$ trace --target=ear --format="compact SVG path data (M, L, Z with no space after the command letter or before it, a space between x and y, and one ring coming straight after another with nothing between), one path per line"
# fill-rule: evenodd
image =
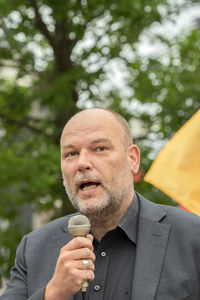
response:
M134 175L138 173L140 164L140 151L138 147L139 146L132 144L134 145L131 145L128 149L128 154L129 162L131 169L132 174Z

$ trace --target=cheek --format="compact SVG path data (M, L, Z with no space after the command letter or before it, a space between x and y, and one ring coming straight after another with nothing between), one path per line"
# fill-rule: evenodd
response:
M107 179L109 181L115 183L116 179L120 176L122 175L120 175L124 170L125 162L118 159L116 160L110 160L107 165L106 167L105 165L103 169L102 167L102 171L101 174L103 174L105 180Z
M71 177L73 173L73 171L74 169L72 164L71 163L67 163L64 161L62 162L61 163L61 168L62 172L65 176L66 177Z
M62 164L61 165L62 174L65 180L66 185L67 183L68 188L72 189L74 186L74 182L76 174L76 171L74 167L73 168L73 164L69 163L69 164L64 163Z

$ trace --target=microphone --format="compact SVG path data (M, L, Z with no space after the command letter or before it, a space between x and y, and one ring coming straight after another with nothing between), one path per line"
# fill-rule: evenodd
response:
M90 232L91 226L89 219L86 216L82 215L77 215L70 218L68 224L68 229L71 235L75 236L73 237L83 236L83 237L87 235ZM88 285L88 281L84 280L86 281L83 281L81 291L86 293Z

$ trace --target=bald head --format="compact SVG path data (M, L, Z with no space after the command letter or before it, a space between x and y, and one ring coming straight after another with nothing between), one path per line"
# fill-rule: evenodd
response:
M76 122L82 122L83 128L86 122L88 126L89 124L94 125L94 122L100 119L102 124L108 120L109 120L111 125L110 126L116 127L115 130L118 131L119 136L121 134L123 139L123 143L126 148L132 144L132 137L130 129L127 121L119 114L118 113L111 110L100 108L90 108L92 109L87 109L77 113L68 121L64 128L63 133L68 129L70 129L71 130ZM62 136L61 139L62 141Z

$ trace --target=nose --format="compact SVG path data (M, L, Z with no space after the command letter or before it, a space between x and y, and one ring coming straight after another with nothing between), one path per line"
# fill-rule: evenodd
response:
M92 165L88 151L84 150L82 150L79 155L78 159L77 166L78 171L82 172L87 171L92 169Z

